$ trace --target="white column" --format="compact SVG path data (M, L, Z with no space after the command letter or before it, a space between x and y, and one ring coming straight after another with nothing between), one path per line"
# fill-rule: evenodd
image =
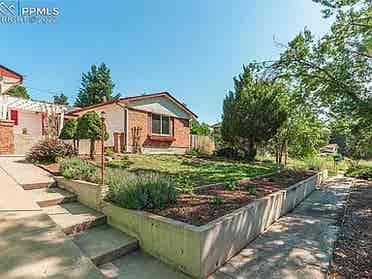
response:
M61 132L64 124L64 111L63 108L60 114L59 129L58 135L60 135Z

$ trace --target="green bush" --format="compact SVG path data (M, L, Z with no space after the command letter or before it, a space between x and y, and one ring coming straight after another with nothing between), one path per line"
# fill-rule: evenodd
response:
M357 165L358 166L354 166L348 169L345 174L346 176L353 177L361 179L372 180L372 168L371 166Z
M64 178L71 179L82 180L90 182L97 183L99 182L99 171L97 167L90 163L86 161L76 157L75 157L67 159L63 159L59 161L60 166L60 170Z
M56 163L58 158L62 158L67 157L74 155L74 151L71 145L58 140L47 139L39 142L31 148L30 152L26 155L26 160L35 163Z
M173 182L169 177L154 173L152 174L145 174L139 175L131 173L126 173L122 171L113 171L110 173L111 177L107 178L108 190L107 199L112 202L124 208L137 210L152 209L158 210L166 208L171 203L175 202L178 194Z

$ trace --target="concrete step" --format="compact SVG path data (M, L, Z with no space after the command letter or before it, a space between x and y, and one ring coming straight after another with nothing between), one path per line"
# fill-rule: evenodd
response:
M157 259L139 250L138 250L123 257L117 260L101 265L98 267L101 271L107 278L118 279L135 279L139 278L144 279L163 279L167 278L176 279L190 279L192 278L180 272L178 272L169 266Z
M117 259L133 251L138 249L138 241L134 238L108 225L102 225L89 229L84 232L73 236L73 240L77 246L81 248L85 255L89 257L95 265L101 265Z
M39 182L31 183L20 184L23 189L26 190L31 190L47 188L55 187L57 185L55 181L50 181L52 182L45 182L37 183Z
M67 235L79 233L84 231L95 226L101 225L106 223L106 216L99 212L89 208L85 206L78 202L73 202L42 208L52 219Z
M33 200L41 207L45 207L57 205L70 202L74 202L77 201L77 195L73 193L67 191L60 188L54 187L49 187L51 188L46 188L36 189L28 191L32 196Z

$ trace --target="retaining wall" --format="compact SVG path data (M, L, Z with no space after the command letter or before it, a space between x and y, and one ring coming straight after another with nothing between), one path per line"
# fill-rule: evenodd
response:
M327 175L325 171L313 176L290 187L285 190L279 191L257 200L233 212L203 226L194 226L146 212L130 210L118 207L110 203L106 203L103 210L108 219L109 224L131 235L139 240L140 246L143 250L182 271L196 278L205 278L216 270L253 240L269 226L283 215L292 210L316 188Z

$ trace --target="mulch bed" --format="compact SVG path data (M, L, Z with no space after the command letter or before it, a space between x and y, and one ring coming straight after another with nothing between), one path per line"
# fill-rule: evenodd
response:
M306 171L298 171L286 170L266 176L257 177L246 181L236 186L235 190L228 190L226 186L222 185L214 186L197 190L192 194L183 194L179 196L176 203L161 211L154 211L153 213L190 224L198 226L206 224L237 209L245 206L254 200L288 187L309 177L314 175L316 172ZM256 193L252 194L249 190L252 186L256 186Z
M364 181L358 181L352 190L347 210L344 219L344 223L341 234L338 240L336 241L333 259L330 270L330 278L372 278L372 182Z
M52 175L57 176L61 175L60 168L58 163L54 163L50 164L38 164L39 167L47 171L52 174Z

